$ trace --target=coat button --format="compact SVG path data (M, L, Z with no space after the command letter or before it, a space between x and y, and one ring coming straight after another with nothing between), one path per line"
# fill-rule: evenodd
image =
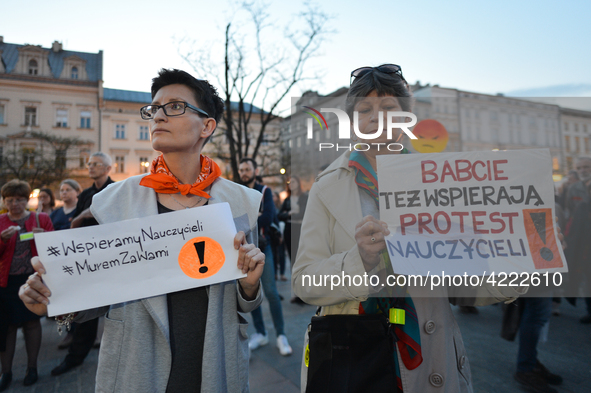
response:
M466 360L466 356L462 355L460 359L459 360L458 365L459 363L459 368L462 369L464 368Z
M424 329L427 334L431 334L435 332L436 328L436 325L434 321L430 320L426 322L424 326Z
M429 381L432 385L436 387L440 387L443 386L444 382L444 379L442 375L438 373L432 373L429 377Z

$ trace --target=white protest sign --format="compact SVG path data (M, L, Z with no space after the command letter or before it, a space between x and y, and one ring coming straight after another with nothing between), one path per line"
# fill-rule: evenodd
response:
M40 258L47 272L43 278L52 293L48 307L49 316L58 315L179 291L245 277L237 267L238 253L233 244L236 231L229 204L216 204L97 226L53 232L35 233L35 240Z
M385 240L395 272L400 274L433 275L449 274L454 275L483 275L504 273L563 272L568 271L554 222L554 195L551 160L548 149L532 150L391 155L378 156L380 219L388 223L391 234Z

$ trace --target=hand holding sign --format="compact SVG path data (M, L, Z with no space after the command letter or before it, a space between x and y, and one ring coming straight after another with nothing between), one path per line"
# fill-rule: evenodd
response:
M49 315L57 315L135 300L202 286L244 278L243 266L248 266L249 271L254 271L252 280L247 282L244 289L256 290L255 285L260 275L256 276L258 264L265 260L260 251L251 246L242 251L240 246L245 234L237 235L231 210L226 202L193 209L134 219L64 232L48 232L35 235L36 244L46 272L42 277L52 295L48 308Z
M51 292L41 278L41 275L45 274L45 269L39 258L40 257L33 257L31 261L32 265L36 272L30 276L27 281L19 290L19 297L30 311L38 315L42 316L47 314L47 306L49 303L49 296L51 296Z
M244 232L240 231L234 236L234 246L239 252L237 266L243 273L247 273L247 277L240 279L239 281L246 297L249 299L255 298L259 285L259 281L263 271L265 257L263 253L252 244L246 243L246 238ZM44 266L38 257L33 257L31 261L36 273L30 276L26 283L19 289L19 296L29 310L38 315L46 315L51 291L40 277L46 273ZM207 260L204 254L198 253L202 256L197 264L204 265ZM199 244L202 244L204 251L207 240ZM213 242L219 246L213 239L205 238ZM218 265L217 270L222 267Z
M385 237L390 234L387 223L386 223L368 215L360 222L356 226L355 233L355 237L360 255L366 271L370 271L378 265L380 261L380 253L386 248Z
M242 272L247 274L248 276L239 280L241 286L247 298L252 299L255 297L259 286L259 281L263 271L265 260L265 256L261 251L252 244L247 244L245 235L243 232L239 232L234 239L234 247L239 250L238 267Z

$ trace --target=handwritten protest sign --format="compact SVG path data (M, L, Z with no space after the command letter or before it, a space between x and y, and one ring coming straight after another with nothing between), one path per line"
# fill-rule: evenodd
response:
M517 151L420 154L378 156L380 218L388 223L391 234L385 239L395 273L406 274L431 275L444 273L455 275L469 274L482 275L504 272L563 272L568 271L554 224L554 196L551 161L549 150L521 150Z
M202 207L96 226L63 231L39 233L35 234L36 246L47 273L42 277L52 292L47 312L50 316L94 308L163 294L240 278L245 276L237 267L238 251L234 249L233 242L236 230L229 206L226 202Z

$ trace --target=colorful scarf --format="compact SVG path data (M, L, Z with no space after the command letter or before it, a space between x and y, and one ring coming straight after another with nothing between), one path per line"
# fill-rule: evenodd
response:
M157 193L174 194L179 192L183 195L191 194L207 198L211 198L204 190L208 188L221 174L221 170L217 164L210 158L202 155L200 157L201 171L195 183L191 184L181 184L168 168L162 155L153 160L150 170L151 174L142 178L140 185L154 189Z
M406 369L413 370L423 362L421 347L419 322L413 300L404 287L402 291L398 288L398 293L393 297L372 297L365 301L360 303L359 314L371 314L382 313L388 316L390 308L401 308L405 310L405 325L394 324L394 331L398 340L397 346ZM377 175L366 158L361 152L353 151L350 156L348 166L354 168L356 185L372 196L379 208L379 192ZM398 387L402 390L400 367L396 353L394 357ZM389 274L393 274L389 256L386 249L382 253ZM403 149L400 154L409 154L408 149Z

